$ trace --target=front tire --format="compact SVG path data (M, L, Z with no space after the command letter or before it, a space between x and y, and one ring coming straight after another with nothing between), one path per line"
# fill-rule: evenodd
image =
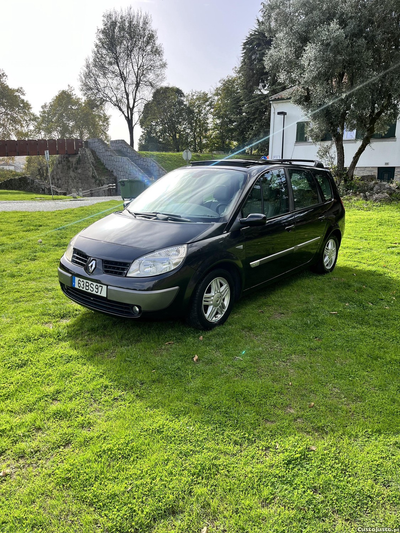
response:
M219 269L211 272L200 282L195 291L192 301L188 318L188 323L196 329L209 330L224 323L227 319L231 311L235 297L233 280L231 275L225 270Z
M325 242L322 251L319 256L316 263L314 270L318 273L325 274L332 272L335 267L337 261L339 248L339 243L338 239L335 235L331 235Z

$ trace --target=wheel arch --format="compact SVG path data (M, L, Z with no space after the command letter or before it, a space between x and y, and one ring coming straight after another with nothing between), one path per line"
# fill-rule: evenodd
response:
M234 262L226 259L222 259L219 261L210 263L206 268L198 270L191 279L186 289L186 293L184 299L184 308L187 309L191 304L196 288L207 275L214 270L221 269L228 271L233 280L234 284L235 301L237 301L241 295L243 284L242 274L239 266Z
M342 233L339 228L335 227L337 228L330 228L330 230L328 230L325 236L323 243L325 243L328 238L332 236L335 236L338 240L339 248L341 245L342 237Z

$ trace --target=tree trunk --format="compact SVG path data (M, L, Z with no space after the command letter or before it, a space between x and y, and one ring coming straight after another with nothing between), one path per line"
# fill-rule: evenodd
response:
M129 143L132 148L134 148L134 128L133 121L129 119L130 118L125 116L129 132L130 142L131 143Z
M344 152L343 137L343 133L339 130L336 135L334 137L335 147L336 145L337 158L336 173L340 180L343 178L344 174L344 165L345 161Z
M352 160L348 168L347 173L347 177L350 182L353 178L355 169L360 158L365 149L370 143L371 136L367 135L362 139L362 141L360 146L354 155Z

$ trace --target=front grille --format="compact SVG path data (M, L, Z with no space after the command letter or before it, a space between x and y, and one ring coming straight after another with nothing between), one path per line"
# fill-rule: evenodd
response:
M122 262L106 260L103 260L103 270L105 274L122 277L126 276L131 264L130 262ZM89 256L79 250L74 249L72 259L72 263L80 267L84 268L89 258Z
M81 305L90 309L105 313L127 318L136 318L136 315L132 311L132 306L128 304L109 300L98 296L87 293L60 283L61 288L65 295L69 297L72 300Z
M118 276L126 276L127 273L130 267L131 263L104 260L103 263L103 269L104 273L111 275Z
M72 263L83 268L86 264L87 261L89 257L87 255L80 251L76 249L73 249Z

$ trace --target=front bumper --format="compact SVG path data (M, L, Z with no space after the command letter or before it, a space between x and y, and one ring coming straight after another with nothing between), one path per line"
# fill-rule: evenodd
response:
M79 304L91 309L109 314L130 318L137 318L138 314L133 310L133 306L139 307L143 313L161 311L169 307L173 302L179 291L179 287L175 287L159 290L140 291L108 285L108 296L106 298L82 291L72 286L72 279L73 275L58 267L58 273L61 289L67 297Z

